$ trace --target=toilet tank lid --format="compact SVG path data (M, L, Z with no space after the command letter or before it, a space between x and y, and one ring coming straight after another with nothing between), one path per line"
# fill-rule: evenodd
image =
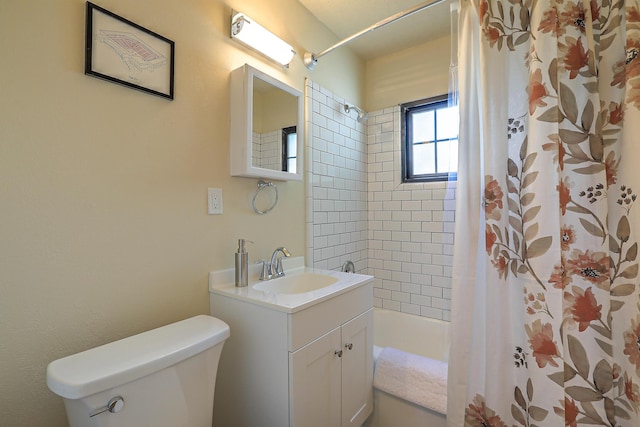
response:
M80 399L156 372L204 351L227 339L230 335L229 326L221 320L207 315L200 315L148 331L59 359L50 363L47 368L47 384L52 391L66 399Z

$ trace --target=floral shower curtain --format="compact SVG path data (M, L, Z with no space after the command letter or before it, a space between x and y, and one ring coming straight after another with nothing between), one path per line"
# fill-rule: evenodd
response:
M635 236L640 223L637 195L640 188L640 8L637 0L461 0L459 14L460 162L458 178L452 309L453 341L449 369L448 426L576 426L581 425L640 426L640 289L638 277L638 244Z

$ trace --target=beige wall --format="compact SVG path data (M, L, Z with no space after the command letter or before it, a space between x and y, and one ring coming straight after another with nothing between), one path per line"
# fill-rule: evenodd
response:
M253 132L266 133L280 130L286 127L295 126L298 115L298 101L296 97L289 93L279 89L262 94L254 93L253 108L254 108L253 121ZM304 102L304 96L302 96L300 102Z
M229 72L247 62L303 90L305 76L311 76L300 61L304 49L320 50L338 41L295 0L156 0L96 0L97 4L176 41L175 100L170 101L83 75L85 4L84 0L0 0L0 238L0 424L10 426L66 426L62 400L47 389L44 370L49 362L63 356L209 310L207 284L207 271L231 267L238 237L256 241L249 248L251 261L269 256L275 246L286 245L294 255L304 255L304 183L279 183L280 203L269 215L254 215L250 202L258 180L229 177ZM299 53L289 69L280 68L228 38L228 20L232 7L248 14L290 42ZM348 99L362 103L363 64L345 48L326 57L313 73L313 79ZM223 188L224 215L210 217L206 211L206 187Z
M449 91L449 74L451 42L450 36L445 36L394 53L389 55L371 60L366 63L365 76L366 110L375 111L391 106L444 94Z

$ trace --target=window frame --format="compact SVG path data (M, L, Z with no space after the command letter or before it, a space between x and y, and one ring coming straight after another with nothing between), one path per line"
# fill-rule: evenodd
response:
M282 128L282 160L281 167L283 172L289 172L288 167L288 159L297 159L297 152L295 156L289 156L288 149L288 136L291 134L297 134L297 127L296 125L288 127Z
M432 182L455 181L457 178L457 172L450 172L423 174L413 174L413 146L412 139L413 131L411 122L412 114L427 111L436 110L449 107L449 94L445 94L438 96L432 97L402 104L400 105L401 119L401 164L402 174L401 179L402 183L417 183ZM437 153L437 142L450 141L451 137L447 139L437 140L430 142L436 144L435 149ZM434 131L437 135L437 117L434 123L435 129ZM437 171L437 154L435 159ZM459 142L459 134L457 139Z

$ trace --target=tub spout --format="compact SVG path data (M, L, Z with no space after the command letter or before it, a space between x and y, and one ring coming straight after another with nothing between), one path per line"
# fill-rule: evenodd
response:
M341 271L343 272L350 273L355 273L355 267L353 262L349 260L343 264Z

